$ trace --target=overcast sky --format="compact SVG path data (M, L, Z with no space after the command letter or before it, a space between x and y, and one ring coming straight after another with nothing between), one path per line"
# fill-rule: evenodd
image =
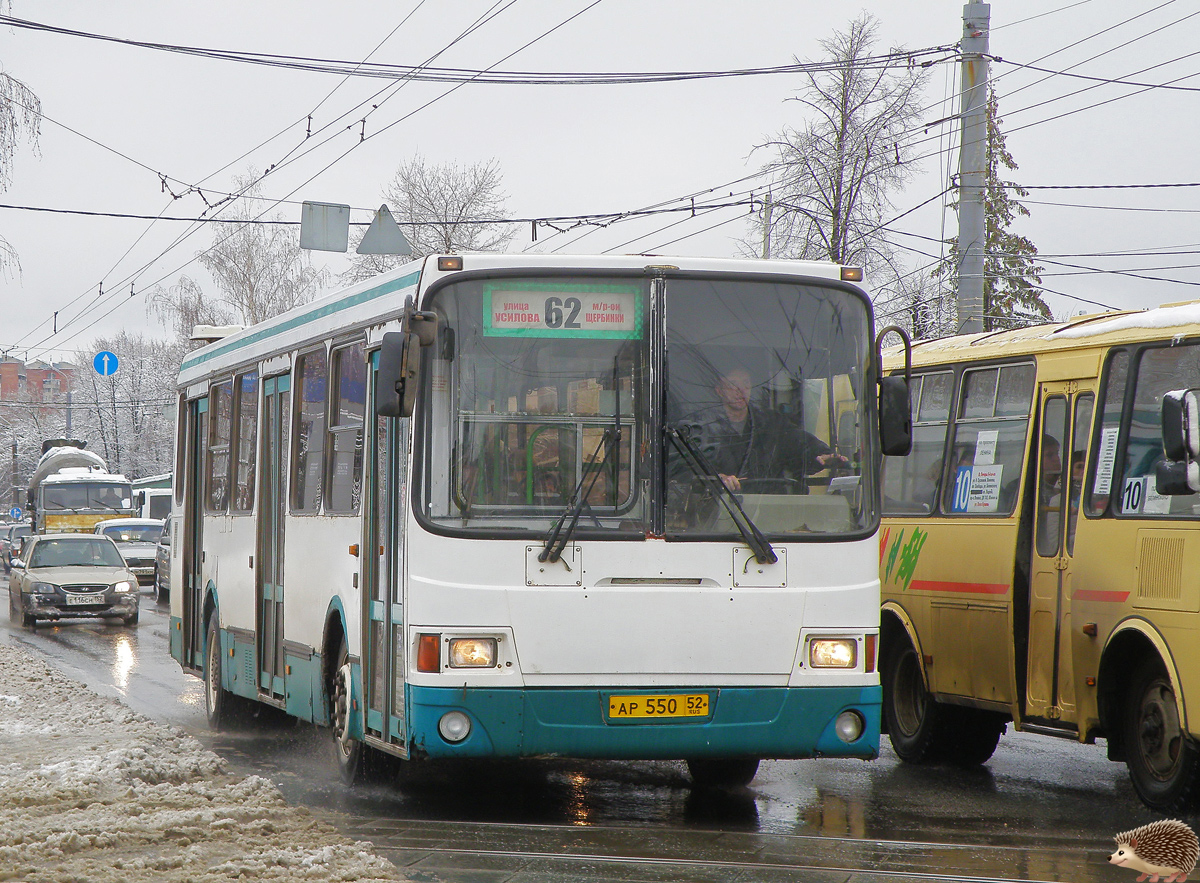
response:
M522 85L409 83L280 69L5 26L0 28L0 64L39 96L45 116L38 153L22 145L0 204L68 211L194 218L239 174L280 164L262 186L283 216L297 221L303 199L351 204L355 221L367 221L401 160L419 152L432 163L497 161L513 217L528 218L620 212L669 203L700 192L744 194L765 157L753 148L774 131L801 123L797 74L622 85ZM1144 185L1133 189L1033 189L1025 203L1033 214L1015 225L1045 255L1047 299L1056 314L1149 306L1199 297L1197 187L1146 187L1200 182L1194 132L1200 86L1200 10L1181 0L997 0L991 4L993 74L1018 182L1033 188L1073 185ZM821 58L820 44L865 8L879 20L878 51L950 46L961 38L963 3L943 0L867 0L861 4L808 0L480 0L316 3L309 0L215 0L193 5L147 0L14 0L10 15L61 28L135 41L358 62L555 73L715 71L768 67ZM0 280L0 349L31 358L49 354L91 363L90 341L123 328L166 336L146 312L146 293L185 274L207 281L193 257L213 240L212 226L2 208L0 233L18 251L22 271ZM920 173L894 198L896 219L889 232L914 269L929 262L958 223L941 194L955 168L957 135L942 121L958 88L958 64L944 63L931 69ZM733 255L748 229L745 207L686 216L666 215L555 235L543 226L535 246L523 224L510 248L589 253L608 251ZM344 255L317 258L336 273L347 266ZM172 200L174 194L198 184L206 193ZM1173 85L1173 89L1104 83L1097 80Z

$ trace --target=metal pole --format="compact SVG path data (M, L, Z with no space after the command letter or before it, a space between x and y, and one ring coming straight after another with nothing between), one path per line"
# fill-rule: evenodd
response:
M763 226L762 249L762 259L769 259L771 256L771 232L773 209L772 195L769 191L763 203L763 213L762 220Z
M959 178L958 295L958 329L962 334L984 331L984 273L986 238L985 193L988 164L987 137L987 114L989 75L989 62L986 56L989 50L990 4L969 2L963 9L964 30L961 45L962 64L961 133Z

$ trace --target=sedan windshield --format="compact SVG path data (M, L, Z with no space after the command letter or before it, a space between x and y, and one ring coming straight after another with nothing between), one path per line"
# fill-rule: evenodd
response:
M28 565L30 569L56 567L78 566L124 568L123 559L112 541L104 537L90 538L82 537L40 540L33 548Z

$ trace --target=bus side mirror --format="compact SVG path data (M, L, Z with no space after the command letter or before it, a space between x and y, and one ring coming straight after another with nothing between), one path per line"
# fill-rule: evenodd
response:
M1169 391L1164 396L1162 404L1162 437L1165 454L1168 460L1181 461L1200 458L1200 391L1191 389Z
M1180 462L1176 461L1161 461L1156 464L1155 482L1157 492L1162 495L1188 495L1196 493L1200 488L1200 465L1195 461Z
M905 377L898 375L882 377L879 382L879 412L881 449L883 454L889 456L906 456L912 449L912 417L909 387Z
M421 351L420 339L417 333L389 332L384 334L380 353L376 399L376 415L386 417L410 417L413 413L418 382Z

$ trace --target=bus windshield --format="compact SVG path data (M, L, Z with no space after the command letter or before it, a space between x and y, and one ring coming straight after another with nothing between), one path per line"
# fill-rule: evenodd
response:
M438 290L430 301L442 328L423 377L429 405L424 420L422 516L445 529L545 532L582 498L576 535L664 534L668 539L742 539L710 478L719 476L764 534L790 539L856 534L875 526L874 486L860 467L872 461L862 374L870 354L869 311L862 293L830 283L776 281L762 277L672 278L566 275L463 279ZM704 467L693 465L665 440L674 429L686 433L702 455Z

